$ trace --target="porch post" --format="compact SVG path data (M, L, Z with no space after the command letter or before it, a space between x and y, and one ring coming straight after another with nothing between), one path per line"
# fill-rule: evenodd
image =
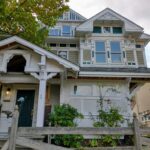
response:
M46 79L40 79L39 85L39 89L38 102L37 114L37 118L36 127L43 127L44 123L44 118L45 106L45 102L46 88L46 81L47 83Z

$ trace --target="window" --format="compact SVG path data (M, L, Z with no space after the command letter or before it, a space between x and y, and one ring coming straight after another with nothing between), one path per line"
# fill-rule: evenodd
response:
M84 96L92 96L92 87L87 85L74 85L73 94L73 95Z
M113 34L121 34L122 32L122 27L113 27Z
M96 63L105 63L106 61L106 57L105 46L105 42L96 42L96 46L95 44L96 48Z
M67 45L65 44L60 44L60 47L67 47Z
M110 46L111 44L111 59L113 63L120 63L121 61L121 51L120 42L116 41L111 41Z
M58 51L58 56L63 57L61 58L67 59L67 51Z
M56 43L50 43L50 47L56 47L57 46Z
M106 33L111 33L111 28L109 27L103 27L103 32Z
M60 36L60 29L52 28L54 29L50 29L49 34L49 36Z
M74 48L78 46L75 44L70 44L70 47L74 47Z
M143 46L144 45L136 44L136 48L143 48Z
M64 36L70 36L71 34L71 27L66 25L64 27L63 25L62 34Z
M95 26L93 28L93 33L101 33L101 27Z

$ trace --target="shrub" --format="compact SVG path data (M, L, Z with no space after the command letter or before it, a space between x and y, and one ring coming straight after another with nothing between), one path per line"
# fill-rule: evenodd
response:
M75 123L75 119L83 119L83 115L77 111L78 110L74 108L68 104L65 104L61 105L55 105L54 107L54 111L50 114L49 115L49 121L51 124L51 126L58 127L75 127L78 125ZM54 142L57 146L58 145L69 147L73 147L78 148L80 147L83 140L83 136L81 135L55 135L54 138Z

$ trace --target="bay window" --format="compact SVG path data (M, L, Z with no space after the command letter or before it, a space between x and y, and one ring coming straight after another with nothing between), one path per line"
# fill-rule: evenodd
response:
M118 41L112 41L110 42L111 52L111 59L112 63L120 63L122 59L121 56L121 49L120 42Z
M96 51L96 63L105 63L106 61L106 55L105 46L105 42L104 41L100 41L95 43Z

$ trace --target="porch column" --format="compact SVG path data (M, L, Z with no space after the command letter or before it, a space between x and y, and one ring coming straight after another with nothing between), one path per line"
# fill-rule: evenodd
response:
M43 127L44 121L44 117L45 107L45 103L46 89L46 81L47 83L46 79L41 79L39 83L39 90L38 101L37 114L37 118L36 127Z

